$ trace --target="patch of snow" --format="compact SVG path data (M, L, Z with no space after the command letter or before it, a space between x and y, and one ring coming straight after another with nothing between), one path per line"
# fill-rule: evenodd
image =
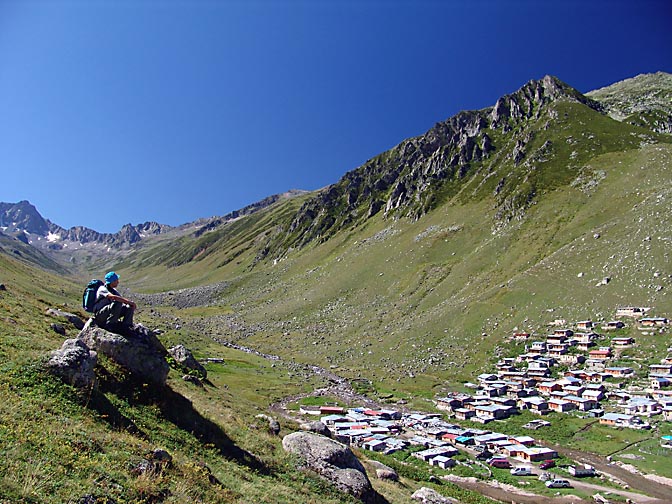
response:
M46 238L48 242L55 242L60 240L61 239L60 235L50 232L49 232Z

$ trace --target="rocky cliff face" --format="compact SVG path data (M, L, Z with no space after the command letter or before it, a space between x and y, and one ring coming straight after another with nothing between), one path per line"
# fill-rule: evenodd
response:
M434 208L444 199L458 192L464 181L498 152L498 163L509 161L518 166L528 154L527 147L535 135L525 127L547 117L549 105L559 101L578 103L597 111L602 111L602 106L554 77L547 76L540 80L530 82L514 93L500 98L493 107L477 111L466 111L436 125L423 135L406 140L391 150L372 159L359 168L348 173L337 183L325 189L305 203L288 227L286 236L278 235L267 250L280 249L303 245L313 240L323 240L342 227L364 220L382 211L387 216L417 218Z

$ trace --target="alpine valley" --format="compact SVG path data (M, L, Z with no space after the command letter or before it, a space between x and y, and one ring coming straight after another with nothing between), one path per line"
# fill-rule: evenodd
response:
M65 229L45 219L29 201L0 204L0 502L243 502L419 502L411 496L423 488L438 502L590 502L598 493L603 502L669 502L672 498L672 347L668 317L672 317L672 74L642 75L584 94L552 76L530 82L485 109L462 112L374 157L326 188L313 192L290 190L231 213L173 227L153 222L124 226L116 235L79 227ZM166 388L137 383L117 361L99 351L95 386L83 392L44 370L51 351L79 333L64 311L86 320L80 301L85 282L112 269L121 274L123 293L138 302L137 321L155 330L165 348L183 345L206 367L207 378L193 380L172 358ZM322 418L332 437L349 445L369 475L373 491L356 493L325 479L320 467L309 470L283 449L283 439L321 409L344 419ZM535 476L524 478L476 459L477 446L518 466L531 466ZM442 465L419 453L455 444L455 433L467 441ZM533 452L506 448L523 444L551 450L555 467L542 471ZM573 488L551 488L538 477L570 480ZM170 453L170 463L151 462L158 449ZM577 469L587 464L598 471L578 480ZM365 415L390 422L372 428ZM377 478L382 464L397 477ZM357 423L366 436L343 432ZM153 463L152 470L137 469L142 460Z

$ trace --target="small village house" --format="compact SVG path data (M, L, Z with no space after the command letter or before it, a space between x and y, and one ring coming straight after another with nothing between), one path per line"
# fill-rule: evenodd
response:
M647 416L647 417L660 414L663 408L660 402L644 397L632 397L627 403L623 405L624 414L629 415Z
M606 396L605 395L603 391L594 389L585 389L581 395L581 397L585 398L590 399L597 402L604 400Z
M666 389L672 385L672 378L668 378L663 376L658 376L650 378L650 387L655 390L662 389Z
M430 465L437 466L443 469L451 468L457 465L457 462L451 458L446 456L440 455L429 460Z
M559 457L558 452L549 448L543 447L527 447L517 455L517 458L527 462L540 462L544 460L550 460Z
M545 395L550 395L553 391L562 391L562 385L556 381L551 381L549 382L542 382L537 385L537 389L539 393Z
M651 308L639 307L621 307L616 310L616 317L631 317L636 318L641 317L647 313Z
M537 414L542 415L546 414L550 412L549 408L548 401L538 396L532 396L534 397L521 398L518 403L519 409L526 409L533 413Z
M607 359L587 358L584 364L586 370L590 372L599 372L603 371L606 366Z
M662 411L664 421L672 421L672 406L665 406Z
M589 330L595 327L595 325L592 320L586 320L582 321L578 321L576 325L579 330Z
M672 374L672 364L653 364L649 366L649 376L660 375L667 375Z
M599 407L599 402L589 398L580 397L573 395L566 395L563 399L568 402L572 404L580 411L588 411Z
M569 354L559 355L558 360L561 365L572 366L584 363L586 359L584 355L578 354L571 354L567 353Z
M631 415L615 413L606 413L598 419L600 424L608 425L614 427L624 427L638 429L647 428L651 427L648 424L642 421L638 417Z
M514 341L527 341L530 337L530 333L524 332L515 332L512 337L511 339Z
M610 347L601 347L596 350L591 350L589 353L589 359L602 360L606 360L612 357L612 353Z
M635 339L631 337L615 337L617 338L613 338L611 342L613 347L618 348L626 348L631 346L635 344Z
M664 317L654 317L650 318L643 318L639 320L639 324L644 327L661 327L665 326L669 324L669 320Z
M626 378L634 375L634 370L629 367L605 367L604 373L612 376L616 378Z
M571 411L577 408L575 404L563 399L553 398L548 401L548 406L550 410L561 413Z

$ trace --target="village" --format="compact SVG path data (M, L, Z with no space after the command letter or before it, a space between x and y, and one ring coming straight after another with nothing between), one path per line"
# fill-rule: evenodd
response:
M432 465L446 469L456 466L455 456L462 452L486 462L493 467L510 468L513 475L532 475L530 463L538 463L541 471L553 467L559 455L555 450L541 445L531 436L513 436L486 429L485 425L497 420L501 421L526 410L541 417L524 425L532 431L552 424L541 418L553 412L579 415L616 428L649 429L652 416L667 422L672 421L672 348L667 348L667 355L660 357L660 364L649 364L646 376L638 376L632 367L611 365L614 360L622 360L622 351L636 345L635 337L607 336L595 332L598 328L607 333L634 323L639 330L666 334L670 321L664 317L646 317L649 308L627 307L617 309L615 320L598 325L590 320L579 321L569 327L565 320L556 320L549 324L552 332L542 340L523 332L516 332L510 337L513 342L524 342L525 351L519 355L500 359L493 372L479 375L475 383L465 383L467 389L474 389L474 393L454 392L434 400L435 407L444 413L403 413L390 409L345 408L336 406L301 406L301 414L318 415L336 440L364 449L389 454L415 446L412 455ZM569 473L575 476L596 475L590 467L570 466ZM661 436L661 445L672 449L672 436ZM567 482L551 479L546 486L565 486ZM561 366L566 370L553 376L553 369ZM460 421L461 426L447 421L444 417ZM465 420L475 426L464 427Z

